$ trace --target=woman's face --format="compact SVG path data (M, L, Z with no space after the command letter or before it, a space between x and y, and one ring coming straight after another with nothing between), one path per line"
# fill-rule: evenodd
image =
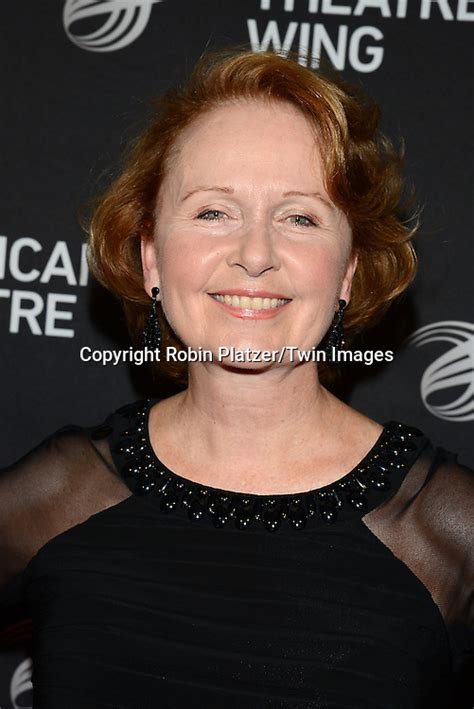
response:
M321 158L310 126L303 114L290 104L281 102L242 101L217 108L197 120L180 136L178 156L161 186L156 214L154 241L143 239L142 246L145 286L149 294L154 284L159 286L163 310L172 328L187 347L209 349L217 356L219 347L256 350L279 351L287 345L307 351L318 345L331 324L340 297L348 300L356 259L351 254L351 231L346 217L331 201L324 186Z

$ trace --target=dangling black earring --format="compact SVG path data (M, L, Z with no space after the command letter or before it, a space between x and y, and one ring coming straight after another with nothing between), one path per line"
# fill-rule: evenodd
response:
M343 321L345 309L347 304L345 300L339 298L339 308L335 315L335 318L327 336L327 342L325 350L327 357L327 361L334 361L332 356L333 354L333 350L338 351L344 348L345 344L343 326Z
M154 350L160 347L161 341L161 334L158 316L157 313L157 297L160 291L159 287L152 287L152 301L151 310L146 321L143 333L143 344L144 348Z

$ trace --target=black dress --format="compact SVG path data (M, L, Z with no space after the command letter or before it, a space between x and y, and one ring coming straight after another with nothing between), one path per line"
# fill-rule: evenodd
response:
M379 439L359 465L334 484L297 495L250 495L201 486L168 470L155 456L148 437L148 411L156 400L144 400L123 408L94 429L67 425L0 475L0 554L4 607L23 598L33 621L33 709L157 708L388 709L455 709L472 706L473 618L473 474L442 449L434 449L422 432L398 423L387 423Z

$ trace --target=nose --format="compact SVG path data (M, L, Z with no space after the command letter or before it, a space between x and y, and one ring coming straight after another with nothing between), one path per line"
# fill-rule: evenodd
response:
M260 221L239 230L236 238L235 243L228 257L228 262L230 266L236 265L244 269L249 276L256 277L271 269L276 270L280 269L280 262L275 248L274 237L271 226Z

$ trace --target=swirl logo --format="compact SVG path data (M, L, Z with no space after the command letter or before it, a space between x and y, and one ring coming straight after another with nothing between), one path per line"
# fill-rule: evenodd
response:
M32 675L32 660L28 657L19 664L12 676L10 684L10 695L12 704L15 709L27 709L27 705L24 702L25 698L24 694L29 691L32 691L33 687L31 679ZM21 697L22 702L18 705L17 700Z
M434 415L442 419L457 422L474 421L474 325L460 321L442 321L420 328L408 340L417 347L434 342L447 342L452 346L434 361L425 371L422 378L420 387L422 400L427 409ZM432 395L444 390L452 390L451 402L442 405L429 403L429 399Z
M127 46L137 39L144 30L149 20L153 4L162 0L66 0L63 12L63 21L66 34L73 43L85 50L99 52L108 52L117 50ZM98 20L98 24L93 31L88 31L83 34L73 32L71 28L81 22L89 24L94 19Z

